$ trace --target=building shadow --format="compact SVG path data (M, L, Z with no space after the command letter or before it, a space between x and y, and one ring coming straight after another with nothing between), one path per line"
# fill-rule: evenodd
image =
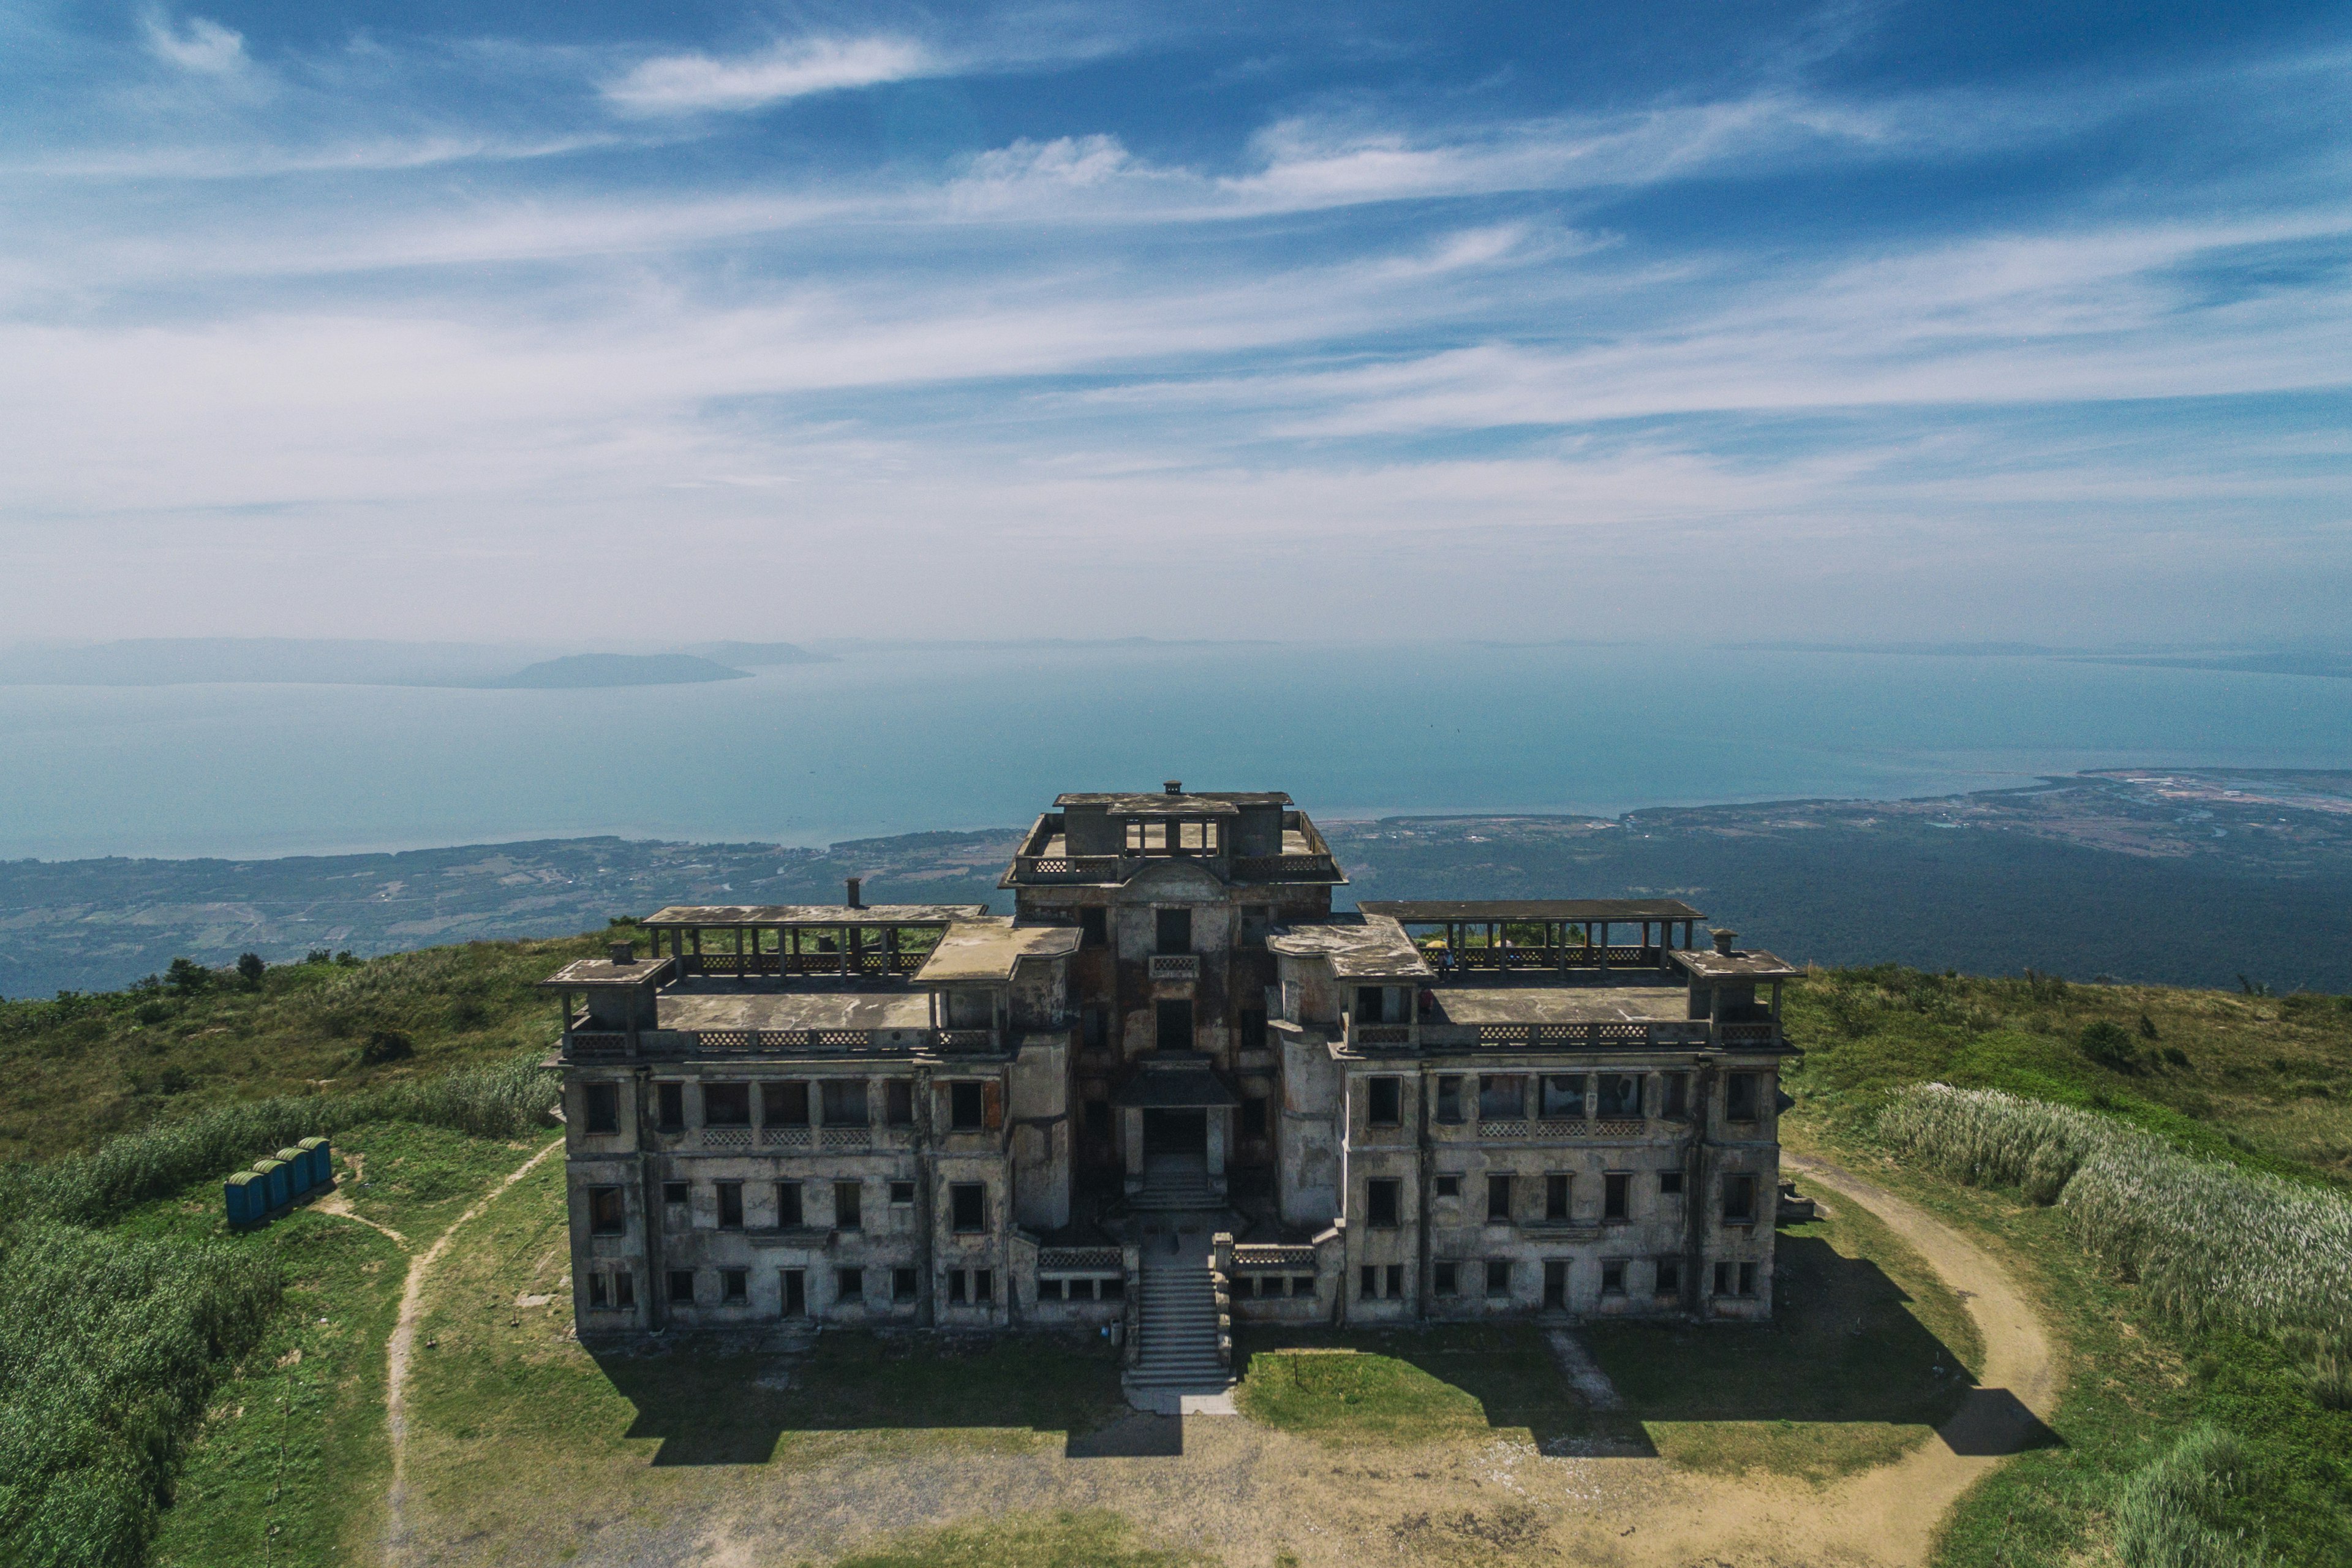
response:
M765 1465L791 1434L896 1429L1019 1429L1066 1436L1074 1445L1099 1440L1106 1454L1128 1445L1160 1444L1163 1452L1170 1437L1129 1428L1116 1360L1088 1342L1021 1335L968 1341L846 1331L821 1334L806 1352L786 1355L732 1352L684 1337L657 1348L593 1348L590 1352L614 1389L635 1412L625 1436L656 1442L654 1466Z
M1136 1413L1115 1420L1093 1432L1070 1432L1065 1446L1065 1456L1071 1458L1174 1458L1183 1454L1182 1417Z

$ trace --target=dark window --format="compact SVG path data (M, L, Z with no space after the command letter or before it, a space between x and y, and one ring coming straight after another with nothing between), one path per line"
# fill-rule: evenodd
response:
M1156 952L1161 954L1183 954L1192 952L1192 910L1184 908L1164 908L1155 910Z
M605 1309L608 1305L607 1278L603 1272L592 1272L588 1277L589 1304L592 1309Z
M1627 1074L1604 1074L1600 1076L1599 1093L1600 1114L1604 1118L1625 1119L1639 1118L1642 1114L1642 1080L1638 1076Z
M1543 1266L1543 1304L1547 1310L1565 1310L1567 1306L1570 1263L1565 1259L1546 1260Z
M1507 1173L1490 1173L1487 1179L1487 1219L1489 1223L1508 1223L1512 1214L1512 1177Z
M1271 908L1264 906L1249 906L1242 909L1239 931L1239 945L1244 948L1255 949L1264 947L1271 921Z
M916 1268L909 1267L898 1267L892 1269L892 1300L902 1302L916 1300L919 1290L919 1274Z
M1723 1187L1723 1219L1726 1224L1748 1224L1753 1222L1755 1215L1755 1178L1748 1174L1726 1175Z
M1460 1123L1465 1120L1462 1100L1462 1077L1454 1075L1441 1075L1436 1081L1436 1100L1433 1119L1440 1123Z
M976 1081L955 1081L948 1085L950 1102L950 1126L951 1131L979 1131L983 1125L983 1100L982 1084Z
M619 1092L617 1085L607 1083L591 1083L585 1087L585 1131L590 1133L612 1133L618 1131Z
M761 1121L765 1125L806 1125L810 1121L808 1084L804 1081L765 1082L761 1087Z
M1752 1072L1731 1073L1727 1077L1726 1120L1734 1122L1750 1122L1759 1120L1759 1086L1762 1075Z
M1371 1179L1367 1184L1368 1208L1368 1224L1371 1228L1394 1229L1399 1226L1399 1203L1401 1184L1396 1178Z
M624 1190L617 1186L590 1188L590 1215L592 1234L605 1235L622 1234L626 1228L626 1208Z
M1437 1261L1433 1266L1433 1289L1437 1296L1450 1298L1458 1295L1458 1265L1452 1261Z
M1663 1075L1661 1080L1661 1116L1679 1120L1688 1116L1688 1074L1675 1072Z
M742 1304L748 1300L748 1270L737 1268L720 1269L723 1300L729 1304Z
M1078 910L1083 947L1098 949L1108 944L1108 911L1102 907L1084 907Z
M862 1302L864 1291L863 1268L844 1268L836 1269L836 1302L857 1303Z
M1582 1075L1545 1075L1541 1083L1541 1117L1548 1120L1581 1120L1584 1116L1584 1098L1585 1079Z
M1756 1276L1757 1265L1748 1261L1738 1264L1738 1294L1743 1297L1753 1297L1756 1293Z
M1124 1282L1120 1277L1103 1278L1098 1283L1098 1292L1101 1299L1107 1300L1123 1299Z
M893 1206L911 1205L915 1199L915 1182L900 1180L889 1182L889 1202Z
M1239 1048L1244 1050L1265 1050L1267 1045L1266 1015L1261 1010L1244 1010L1240 1013L1238 1021Z
M704 1125L708 1126L727 1127L749 1126L751 1121L749 1085L741 1083L708 1083L703 1086Z
M675 1304L690 1305L694 1302L695 1279L692 1270L671 1270L668 1275L668 1300Z
M1290 1280L1290 1293L1292 1297L1312 1299L1317 1293L1318 1281L1316 1276L1291 1276Z
M862 1229L862 1184L856 1182L835 1182L834 1185L835 1228L844 1231L856 1231Z
M1525 1117L1525 1077L1516 1074L1481 1075L1479 1115L1482 1120L1516 1120Z
M1105 1049L1108 1043L1108 1026L1106 1010L1099 1005L1088 1005L1081 1009L1082 1038L1082 1049L1092 1051Z
M1401 1124L1402 1079L1392 1077L1378 1077L1368 1079L1368 1123L1379 1127L1393 1127Z
M611 1278L614 1296L614 1304L616 1309L634 1309L635 1304L634 1277L633 1271L622 1270L614 1273Z
M1386 1022L1386 988L1380 986L1358 986L1355 994L1355 1022L1358 1026L1379 1025Z
M1552 1222L1567 1222L1570 1216L1571 1176L1567 1173L1552 1173L1546 1175L1546 1219Z
M1489 1298L1507 1297L1511 1289L1511 1262L1507 1259L1490 1259L1485 1263L1485 1291Z
M743 1194L742 1184L739 1182L720 1182L716 1184L719 1226L722 1228L740 1229L744 1223Z
M950 1304L963 1304L967 1300L967 1283L965 1271L958 1269L947 1271L948 1300Z
M1461 1176L1457 1173L1443 1173L1433 1177L1433 1193L1437 1198L1456 1199L1461 1195Z
M805 1315L807 1303L805 1270L796 1268L779 1270L782 1316L797 1317Z
M891 1079L885 1081L885 1124L893 1127L908 1127L914 1123L914 1082L908 1079Z
M1732 1265L1727 1262L1718 1262L1714 1265L1713 1277L1713 1295L1727 1296L1731 1294L1732 1279Z
M1095 1100L1085 1101L1085 1119L1086 1131L1091 1139L1107 1142L1113 1137L1112 1108L1107 1100Z
M804 1225L803 1184L795 1181L776 1184L777 1225L782 1227L796 1227Z
M1625 1264L1622 1261L1604 1261L1601 1266L1601 1291L1603 1295L1622 1296L1625 1292Z
M972 1269L971 1297L975 1303L985 1304L992 1302L992 1270L988 1268Z
M822 1080L822 1109L824 1124L827 1126L865 1126L869 1124L866 1085L863 1079L829 1078Z
M1064 1281L1058 1279L1042 1279L1037 1281L1037 1296L1041 1302L1052 1301L1058 1302L1064 1299ZM1234 1294L1238 1298L1245 1298L1249 1293L1245 1288L1249 1278L1244 1275L1234 1281Z
M664 1183L663 1193L665 1205L688 1205L690 1200L689 1184L680 1181Z
M1187 1051L1192 1049L1194 1037L1192 1001L1185 999L1160 1000L1155 1005L1156 1026L1156 1047L1162 1051Z
M1385 1269L1384 1288L1386 1296L1391 1299L1402 1299L1404 1293L1403 1268L1402 1265L1388 1265Z
M664 1131L677 1131L684 1128L683 1085L675 1081L657 1084L657 1113L659 1129Z
M1604 1175L1604 1195L1602 1217L1608 1221L1622 1221L1628 1218L1630 1177L1627 1173L1612 1173Z
M1360 1300L1378 1300L1380 1269L1375 1265L1363 1265L1360 1270L1359 1290Z
M986 1206L984 1184L951 1184L950 1190L951 1222L954 1231L961 1233L981 1232L986 1228Z
M1655 1264L1654 1294L1661 1296L1678 1295L1680 1290L1680 1260L1675 1258L1659 1258Z
M1684 1172L1676 1171L1661 1171L1658 1175L1658 1190L1661 1196L1680 1196L1684 1190Z
M1263 1138L1267 1134L1269 1100L1265 1096L1255 1095L1244 1098L1240 1110L1240 1131L1244 1137Z

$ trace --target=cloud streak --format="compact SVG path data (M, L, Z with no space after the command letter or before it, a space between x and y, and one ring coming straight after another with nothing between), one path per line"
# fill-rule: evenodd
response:
M661 56L644 60L603 88L604 98L626 112L653 115L752 110L800 98L940 74L946 65L920 43L906 37L872 36L783 40L754 54L721 58L701 53Z

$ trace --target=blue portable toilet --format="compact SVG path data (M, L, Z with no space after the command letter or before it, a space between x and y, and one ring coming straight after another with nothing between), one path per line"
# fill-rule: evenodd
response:
M290 1199L287 1168L283 1163L271 1157L257 1162L254 1171L266 1180L267 1191L265 1214L284 1207Z
M267 1181L254 1171L240 1171L230 1175L225 1184L225 1202L227 1222L233 1227L249 1226L267 1216Z
M274 1157L286 1166L289 1200L298 1198L307 1194L314 1184L311 1175L311 1163L306 1151L291 1145L278 1150Z
M310 1182L313 1186L332 1185L333 1178L331 1146L328 1139L320 1135L300 1140L298 1146L306 1152L310 1161Z

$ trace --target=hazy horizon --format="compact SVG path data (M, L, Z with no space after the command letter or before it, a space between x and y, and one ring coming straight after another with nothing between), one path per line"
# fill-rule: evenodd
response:
M75 5L36 0L0 16L0 521L12 637L257 635L611 645L654 625L693 638L1347 637L2290 642L2340 636L2352 587L2345 428L2352 369L2344 10L2322 5L1736 7L1131 6L291 5L274 0Z

